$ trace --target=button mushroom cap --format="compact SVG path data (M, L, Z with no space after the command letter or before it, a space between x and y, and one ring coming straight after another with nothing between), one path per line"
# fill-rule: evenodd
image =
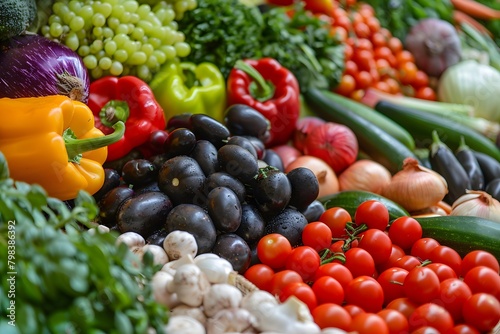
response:
M125 243L128 247L130 249L138 248L142 248L146 243L144 238L139 234L135 232L126 232L121 234L117 237L117 238L115 242L117 245L121 243Z
M133 252L137 254L141 260L146 252L150 252L153 256L153 263L156 265L164 265L169 262L169 259L166 253L163 248L157 245L154 245L148 244L144 246L143 247L134 249Z
M170 291L175 291L178 297L179 301L187 305L195 307L201 306L203 301L204 296L211 286L206 276L196 264L185 264L176 269L173 279L169 284L167 288Z
M157 271L153 276L151 282L152 289L154 298L157 302L169 308L173 308L180 304L176 293L169 292L167 288L169 284L173 279L173 276L165 272L161 271Z
M170 316L168 323L163 327L165 334L206 334L206 331L203 325L197 320L188 316L183 315Z
M175 230L169 233L168 233L163 242L163 247L167 254L170 260L174 260L178 259L183 256L189 254L194 257L197 255L198 249L197 243L195 237L190 233L185 231Z

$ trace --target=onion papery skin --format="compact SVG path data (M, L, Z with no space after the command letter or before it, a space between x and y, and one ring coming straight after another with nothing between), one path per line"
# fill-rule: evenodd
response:
M88 71L78 54L66 46L36 34L25 34L11 38L0 43L0 98L6 97L10 98L35 97L53 95L65 95L75 100L87 103L89 92L90 81ZM61 75L66 75L64 80L59 79ZM63 89L60 84L67 84Z

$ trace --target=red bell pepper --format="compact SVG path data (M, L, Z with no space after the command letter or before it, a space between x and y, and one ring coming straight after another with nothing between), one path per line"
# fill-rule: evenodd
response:
M153 93L147 83L134 76L115 77L111 76L107 76L99 79L91 83L89 91L89 96L88 105L94 115L95 123L95 127L99 129L106 134L113 132L112 125L121 119L125 124L125 134L120 140L108 146L108 154L107 161L111 161L116 160L126 155L133 149L143 144L148 140L151 133L156 130L164 130L166 126L166 120L162 108L156 100Z
M255 109L268 119L271 125L269 140L265 143L267 147L286 143L290 140L300 113L300 93L298 81L291 71L284 67L276 60L272 58L263 58L258 60L252 60L238 61L230 72L227 85L228 105L239 104L245 104Z
M314 13L321 14L332 15L333 10L336 6L335 4L335 0L304 0L300 1L304 4L304 8ZM297 1L293 0L267 0L267 3L270 4L280 6L290 6L292 5Z

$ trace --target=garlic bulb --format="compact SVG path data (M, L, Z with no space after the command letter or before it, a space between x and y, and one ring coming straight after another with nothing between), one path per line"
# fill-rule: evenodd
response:
M500 202L484 191L474 190L467 190L465 194L460 197L453 203L450 215L455 216L472 216L479 217L491 220L491 221L500 222Z
M390 183L382 190L382 195L404 207L408 212L416 212L433 206L440 202L448 192L448 188L446 180L436 172L420 165L416 159L409 157L404 160L402 170L393 175Z

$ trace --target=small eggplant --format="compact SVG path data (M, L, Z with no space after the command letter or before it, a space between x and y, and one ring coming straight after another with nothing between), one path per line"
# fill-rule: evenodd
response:
M486 186L485 189L486 192L499 201L500 201L500 178L499 178L491 180Z
M468 175L470 180L471 186L471 190L483 190L485 185L484 176L480 166L473 152L470 147L466 145L464 137L462 135L460 144L458 148L455 153L456 158L460 163Z
M500 178L500 162L494 158L482 152L474 151L474 154L484 175L485 183L486 184L497 178Z

